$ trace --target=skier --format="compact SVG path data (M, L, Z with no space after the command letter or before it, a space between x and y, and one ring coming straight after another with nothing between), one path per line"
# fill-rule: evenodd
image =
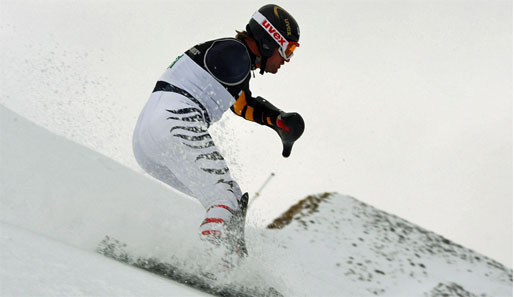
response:
M232 178L228 167L208 132L209 126L220 119L229 108L237 115L277 131L283 143L283 156L288 158L294 142L303 134L304 124L302 117L297 113L285 113L261 97L253 97L249 85L251 70L260 69L260 73L277 73L283 62L289 62L295 50L299 45L299 27L294 18L280 6L270 4L262 7L254 14L243 32L237 32L236 38L222 38L195 45L177 58L160 78L139 117L133 136L133 152L140 166L151 175L174 188L199 200L206 210L205 218L200 226L201 237L225 245L234 251L244 249L244 219L246 210L247 194L243 195L238 183Z

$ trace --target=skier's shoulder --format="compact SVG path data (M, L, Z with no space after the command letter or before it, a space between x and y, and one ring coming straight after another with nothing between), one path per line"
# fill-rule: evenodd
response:
M233 38L219 38L221 39L212 40L191 48L188 52L189 55L203 56L202 66L212 75L223 84L230 85L236 85L241 83L246 79L250 72L251 66L250 56L247 47L240 40Z
M189 49L188 54L198 55L202 53L207 54L221 54L231 56L236 58L238 57L243 58L248 56L249 58L248 50L244 43L240 40L235 38L227 37L225 38L221 38L208 41L195 45L193 48Z

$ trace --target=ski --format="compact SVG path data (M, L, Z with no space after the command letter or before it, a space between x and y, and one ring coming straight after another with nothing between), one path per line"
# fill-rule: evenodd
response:
M105 256L120 262L136 267L163 277L189 286L198 290L215 296L226 297L283 297L285 296L272 287L265 289L257 287L244 287L238 284L224 285L216 284L208 274L195 274L188 272L176 265L162 261L156 258L149 258L134 256L128 253L126 250L127 245L107 235L99 244L97 248L97 252Z

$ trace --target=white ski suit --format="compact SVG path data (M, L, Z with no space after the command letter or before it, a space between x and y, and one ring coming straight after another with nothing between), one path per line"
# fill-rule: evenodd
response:
M231 108L234 113L248 120L274 128L274 124L281 111L262 98L252 98L249 89L250 72L254 67L255 57L248 49L245 43L232 37L211 41L197 45L182 55L164 72L139 117L133 136L133 150L137 161L146 172L176 189L198 199L207 210L206 217L200 229L203 235L218 235L223 232L223 224L229 221L233 213L239 209L238 201L242 195L241 189L231 176L227 165L208 132L208 127L221 118L223 113Z

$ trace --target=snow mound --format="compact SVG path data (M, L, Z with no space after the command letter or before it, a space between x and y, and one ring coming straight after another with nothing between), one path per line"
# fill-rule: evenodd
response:
M348 196L332 193L309 196L292 207L267 227L271 229L281 229L276 232L288 240L283 243L283 249L289 250L304 268L304 272L315 280L314 275L321 274L327 283L345 283L341 286L351 296L379 295L390 296L512 296L512 271L499 263L398 217L379 210ZM326 293L337 295L335 290ZM457 292L469 292L463 294Z

